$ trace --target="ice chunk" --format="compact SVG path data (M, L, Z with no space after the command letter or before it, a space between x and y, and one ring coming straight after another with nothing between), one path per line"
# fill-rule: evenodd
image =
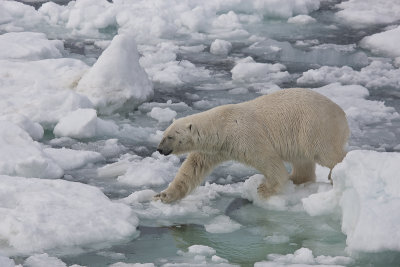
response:
M129 105L129 109L134 109L140 104L150 99L153 95L153 88L151 83L148 78L146 73L139 63L139 56L134 38L130 35L126 34L122 34L114 37L110 45L106 48L93 66L82 78L77 86L77 90L87 95L98 109L100 113L109 114L121 108L125 105Z
M112 264L107 267L154 267L156 266L152 263L128 263L119 262Z
M370 36L365 37L361 40L360 45L362 47L368 49L377 54L381 54L392 57L400 57L400 49L398 45L397 45L400 41L400 26L396 28L379 33L374 34ZM399 12L400 10L400 3L399 5ZM400 15L399 18L400 20Z
M210 247L202 245L193 245L187 248L189 253L203 255L208 256L215 255L216 251L216 250Z
M334 202L341 211L342 223L342 230L347 236L346 244L350 250L355 251L377 252L387 250L400 250L400 245L398 241L400 237L398 232L396 223L400 217L398 208L400 204L400 190L397 167L400 160L400 153L386 153L371 151L354 150L349 152L343 161L334 168L333 175L333 181L334 187L331 194L337 198ZM305 201L309 207L313 206L312 210L306 207L306 211L313 215L327 214L333 209L329 206L325 206L326 201L319 201L325 197L320 194L312 195Z
M232 48L232 44L228 41L217 39L211 43L210 50L211 53L216 55L227 56L231 50Z
M172 110L169 108L164 108L154 107L147 115L155 119L159 122L169 122L173 120L176 117L177 113L176 111Z
M43 18L39 15L33 6L25 5L22 3L14 1L0 1L0 30L4 32L15 31L23 31L27 29L34 29L39 23L43 22Z
M17 125L24 130L30 135L32 139L37 141L41 139L44 135L44 131L43 127L39 124L35 122L33 122L27 117L23 115L19 114L9 114L1 116L0 115L0 120L10 121L11 122Z
M64 170L70 170L79 168L84 166L90 163L93 163L105 160L101 154L97 152L89 151L82 151L70 149L63 148L59 149L49 148L44 149L45 154L51 158Z
M265 63L258 63L254 61L250 56L246 58L238 61L234 68L231 71L232 75L232 79L236 81L262 81L283 82L288 80L290 76L287 71L282 72L287 68L283 64L277 63L273 64Z
M0 155L0 174L3 174L28 177L51 178L60 178L64 173L57 163L56 163L44 153L40 144L32 140L28 133L13 123L6 121L0 121L0 145L2 149Z
M11 259L7 257L0 255L0 266L5 267L15 267L15 264L14 260Z
M59 259L58 258L49 256L46 252L42 254L36 254L27 258L24 263L24 266L29 267L67 267L67 266L64 262Z
M98 188L80 183L57 180L48 180L33 178L12 177L2 175L0 181L0 215L1 219L0 226L1 246L12 254L29 254L48 250L74 248L81 246L89 247L93 245L121 240L129 237L136 232L138 220L129 207L124 204L111 202Z
M254 267L269 266L279 266L277 267L284 266L312 266L316 265L320 266L324 265L335 266L340 266L352 264L355 261L350 258L343 256L338 256L334 257L321 255L321 256L314 257L313 253L310 249L302 247L294 252L293 254L282 255L280 254L268 254L268 262L259 262L255 263Z
M204 225L207 232L214 233L230 233L240 229L241 225L233 220L227 216L223 215L220 215L216 217L209 223Z
M64 58L58 59L49 59L25 62L13 62L5 60L0 60L0 76L1 78L0 85L0 115L8 115L17 113L27 117L34 122L37 122L46 128L51 128L63 116L69 112L78 108L91 108L92 104L87 97L78 94L72 90L81 76L88 66L80 60Z
M178 157L172 155L170 156L163 156L156 151L152 156L130 162L125 174L118 177L118 181L122 183L137 187L148 186L163 185L171 181L174 177L177 171L180 164L180 161Z
M297 16L289 18L288 21L288 23L297 24L303 24L315 23L316 21L317 20L311 17L312 16L304 15L297 15Z
M301 85L325 85L331 83L338 82L349 85L354 84L364 85L365 87L374 89L387 87L396 88L400 88L400 69L394 67L389 63L376 60L373 61L367 66L358 71L355 70L348 66L336 67L324 66L318 69L312 69L303 73L301 77L297 79L297 83Z
M375 25L381 25L390 24L395 22L399 20L400 8L400 3L397 1L375 0L351 0L342 2L336 5L337 8L342 9L336 13L337 20L353 28L366 28Z
M7 33L0 35L0 59L15 59L36 60L50 58L57 58L61 57L64 50L63 42L59 40L48 40L45 34L41 33L31 32L20 32L16 33Z
M100 135L110 135L115 134L118 130L118 126L114 122L110 121L106 121L101 119L97 117L97 112L93 109L78 109L74 111L61 118L59 122L55 127L53 132L57 136L63 136L81 139L94 137Z

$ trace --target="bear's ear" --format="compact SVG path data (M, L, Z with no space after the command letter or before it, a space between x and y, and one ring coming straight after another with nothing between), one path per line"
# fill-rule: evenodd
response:
M188 131L192 131L193 126L192 123L188 123L187 126L187 128L190 130Z

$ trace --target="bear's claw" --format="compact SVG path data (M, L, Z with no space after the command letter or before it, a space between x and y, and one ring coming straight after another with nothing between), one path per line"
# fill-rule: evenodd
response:
M177 198L173 196L174 195L164 191L159 193L154 196L153 197L153 201L161 200L164 203L169 203L173 202L177 200Z

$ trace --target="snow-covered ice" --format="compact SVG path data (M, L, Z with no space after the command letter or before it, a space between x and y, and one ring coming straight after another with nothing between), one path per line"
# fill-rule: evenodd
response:
M398 45L397 45L400 41L400 26L380 33L374 34L370 36L365 37L361 40L360 45L362 47L370 50L374 53L379 55L381 54L393 57L400 57L400 49Z
M109 114L121 108L125 105L129 105L129 109L133 109L143 102L149 100L153 94L153 87L147 76L146 72L142 68L139 63L139 57L134 37L127 34L122 34L114 37L110 45L106 48L97 61L82 78L77 85L77 91L82 93L88 96L101 113Z
M0 223L1 243L2 250L11 254L20 253L26 254L48 250L61 249L77 249L81 246L97 245L101 243L126 239L135 234L138 220L129 207L121 203L115 203L109 200L98 188L80 183L57 180L47 180L32 178L13 177L2 175L0 179L0 190L1 207L0 211L2 219Z

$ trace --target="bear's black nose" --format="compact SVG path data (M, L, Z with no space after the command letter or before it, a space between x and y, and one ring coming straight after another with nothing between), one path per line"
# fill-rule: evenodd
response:
M163 154L162 151L162 149L158 148L157 147L157 151L161 154Z

